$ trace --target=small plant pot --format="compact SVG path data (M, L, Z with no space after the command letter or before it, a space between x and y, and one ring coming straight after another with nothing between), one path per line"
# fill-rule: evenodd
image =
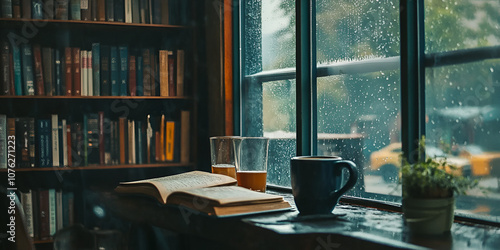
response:
M445 233L450 231L454 218L455 199L453 198L431 199L424 199L404 198L402 205L406 225L411 233L418 234L436 235Z

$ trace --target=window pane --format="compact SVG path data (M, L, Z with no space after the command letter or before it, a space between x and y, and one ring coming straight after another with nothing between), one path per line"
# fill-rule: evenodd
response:
M367 196L367 192L381 194L400 195L397 186L397 172L399 167L400 143L399 111L400 107L400 85L399 62L384 69L378 67L387 63L383 59L399 56L399 7L397 2L390 0L367 1L331 0L317 0L317 28L316 32L317 46L317 62L320 67L334 67L357 60L357 65L346 70L343 66L333 71L343 75L323 77L317 79L318 155L339 155L356 163L361 173L358 185L350 194ZM380 63L368 64L366 59L381 60ZM365 73L352 74L352 72L369 72ZM371 158L372 154L376 156L372 162Z
M264 136L271 138L269 148L268 177L268 183L285 186L290 186L290 170L289 166L291 157L296 156L296 111L295 98L296 80L288 80L268 82L263 84L263 112Z
M500 45L500 35L499 31L500 19L500 2L497 0L482 0L480 1L474 0L452 1L438 0L425 0L425 40L426 52L430 53L470 48L479 47Z
M457 203L457 211L463 213L489 216L490 220L500 221L500 210L498 206L500 199L500 140L500 60L487 60L489 61L434 68L427 68L426 73L426 113L427 117L426 126L428 144L441 149L448 154L448 159L453 162L461 169L462 174L479 180L479 185L487 191L486 196L479 189L470 191L468 196L460 197Z
M339 155L356 163L361 173L357 189L354 195L363 195L363 191L381 194L401 195L397 187L397 172L400 165L399 156L401 152L399 119L400 101L400 79L399 70L391 70L364 74L335 76L318 78L318 155Z
M331 62L350 60L359 60L376 57L387 57L399 55L399 7L397 2L392 0L364 1L340 0L317 0L317 29L316 33L317 45L317 58L318 62L323 64Z
M295 128L296 124L295 109L295 77L282 77L283 80L267 79L266 76L279 74L278 69L286 69L292 73L295 68L295 0L254 0L252 1L243 1L243 8L245 12L242 16L243 22L242 43L243 49L243 70L244 80L242 84L242 136L265 136L270 138L268 170L268 183L286 186L290 186L290 175L289 171L290 159L296 152L296 139Z

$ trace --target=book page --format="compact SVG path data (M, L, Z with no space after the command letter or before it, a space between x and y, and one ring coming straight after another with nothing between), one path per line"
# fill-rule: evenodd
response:
M174 195L181 194L186 194L207 199L214 202L219 205L226 206L230 205L249 204L272 202L281 201L283 200L282 196L269 194L250 190L242 187L236 186L219 186L221 187L216 187L193 189L173 193L171 198L175 199Z
M156 178L131 182L121 183L119 184L124 186L129 185L145 184L149 183L154 185L158 190L164 203L166 203L167 198L172 192L176 191L208 187L223 185L234 185L238 182L235 179L228 176L200 171L193 171L175 175Z

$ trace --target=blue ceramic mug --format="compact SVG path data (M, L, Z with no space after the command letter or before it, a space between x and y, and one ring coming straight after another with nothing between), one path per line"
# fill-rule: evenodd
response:
M351 161L345 160L337 156L300 156L291 158L291 185L294 198L297 208L301 215L322 214L327 214L331 213L341 196L356 184L358 177L358 171L355 164ZM342 173L344 168L348 170L349 174L349 179L344 186L341 187L342 181Z

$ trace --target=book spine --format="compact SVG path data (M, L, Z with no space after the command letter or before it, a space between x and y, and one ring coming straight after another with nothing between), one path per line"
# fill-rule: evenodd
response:
M120 68L120 82L119 86L120 88L119 92L120 92L119 96L127 96L128 78L128 48L124 46L120 46L119 48Z
M150 50L148 49L144 49L143 52L143 86L144 96L151 96L151 61Z
M87 64L88 60L88 55L86 51L85 50L81 50L80 53L80 58L81 74L81 78L80 76L81 82L81 95L84 96L88 96L88 78L87 80L88 72L88 66Z
M72 140L71 125L68 123L67 122L66 128L67 128L66 132L66 136L67 140L66 142L67 148L67 152L66 150L68 164L67 165L68 167L72 167L73 166L72 161Z
M31 19L32 15L31 14L31 0L22 0L22 18L25 19Z
M174 160L174 139L175 123L172 121L167 121L166 124L166 140L165 149L166 161L170 161L170 162Z
M54 64L54 57L53 55L54 53L52 48L43 47L45 48L42 48L42 57L43 81L45 89L45 94L48 96L52 96L54 95L55 85L53 81L54 77L54 73L55 71L53 66Z
M184 75L185 59L184 50L177 50L177 66L176 70L177 75L176 80L177 84L176 91L176 95L179 96L184 96Z
M124 117L120 117L119 120L119 139L120 143L119 144L120 160L120 164L125 164L127 163L126 158L126 133L127 135L126 128L126 118Z
M144 96L144 92L143 75L143 60L142 56L137 56L136 63L136 92L137 96Z
M55 0L55 19L60 20L68 20L69 14L68 16L69 10L69 0Z
M13 59L13 53L9 53L9 73L10 77L9 86L9 95L14 95L15 93L14 77L14 73L13 64L14 64Z
M155 24L161 24L161 3L160 5L161 0L153 0L152 3L152 23Z
M149 163L147 164L152 163L152 152L155 152L153 151L152 142L153 130L151 124L151 116L149 115L147 116L146 127L146 162Z
M119 71L118 52L118 48L115 46L111 46L110 53L110 61L111 59L110 68L111 89L111 95L114 96L118 96L120 91L119 84L118 85L119 79Z
M190 111L183 110L182 112L181 110L181 122L180 126L182 126L181 129L180 145L181 149L180 156L180 162L185 163L189 162L190 158L189 151L190 153Z
M12 0L12 8L13 18L18 19L22 18L21 17L21 1L19 0Z
M153 50L152 49L150 54L151 56L151 95L154 96L159 96L160 94L159 81L159 55Z
M111 94L110 73L110 47L107 45L102 45L101 48L101 70L100 74L101 78L101 95L104 96L108 96Z
M1 58L0 61L1 75L0 86L2 87L0 95L9 95L10 93L10 87L11 74L10 76L11 69L9 56L10 52L10 49L7 40L3 40L1 43L0 54Z
M27 118L16 118L15 123L15 129L16 137L15 135L16 147L16 164L18 168L25 168L29 167L29 123Z
M72 192L64 192L63 195L63 212L64 210L63 217L63 227L66 227L71 226L74 222L74 193Z
M58 115L56 114L52 114L51 117L51 128L52 134L51 132L52 144L52 163L53 167L59 167L60 165L59 152L59 142L60 144L59 138L58 123L59 125Z
M25 95L35 95L34 83L33 74L33 67L32 50L30 45L28 44L23 44L22 46L23 56L22 54L23 74L23 80L24 78L23 87L23 91Z
M40 240L44 240L49 239L50 235L50 229L49 212L50 214L49 207L49 191L47 190L40 190L38 193L38 211L39 227L38 225L39 238Z
M102 128L101 125L101 120L99 121L100 123L100 132L99 130L100 136L99 140L100 152L100 156L104 158L103 159L102 163L106 165L110 165L113 164L112 155L112 137L113 125L109 118L103 116L105 115L103 113L102 117L100 115L100 119L102 118Z
M70 8L71 20L81 20L81 0L70 0Z
M48 191L49 211L49 235L51 236L55 235L56 231L57 231L56 212L56 193L55 189L49 189Z
M48 148L46 148L46 140L48 140L46 133L47 128L45 127L49 124L48 120L47 120L40 119L36 121L36 147L35 145L36 151L36 166L41 167L39 168L49 167L48 156L49 158L48 152Z
M83 139L83 130L82 123L76 122L71 126L72 130L71 132L72 154L71 152L72 160L72 164L74 167L83 166L84 162L83 155L83 150L84 146Z
M7 119L6 115L2 114L0 114L0 169L6 169L7 167Z
M32 18L35 19L43 19L43 1L41 0L32 0Z
M62 229L63 227L63 205L62 196L62 192L61 190L57 190L56 193L56 231L58 231Z
M91 1L89 0L81 0L80 2L81 16L81 20L87 21L91 20L91 6L90 8Z
M36 150L35 139L36 141L35 134L35 119L32 117L27 119L28 121L28 140L29 160L29 167L33 168L35 167L36 157L36 153L35 155Z
M88 166L89 162L88 160L89 156L88 145L88 131L89 133L88 126L88 114L83 114L82 132L83 136L82 138L83 150L82 148L83 155L82 153L83 161L83 166Z
M162 0L161 3L161 24L169 24L169 1L167 0Z
M166 130L166 126L165 115L163 115L161 116L160 125L160 132L159 130L160 136L158 145L159 159L160 161L164 161L166 160L166 156L165 151L166 153L165 147L166 143L165 142L166 136L165 134Z
M72 88L73 92L72 92L74 96L81 96L81 88L82 84L81 82L81 78L82 72L81 74L80 54L80 48L72 48L73 64L72 62L73 72L73 84Z
M21 192L21 201L24 212L24 213L26 220L26 227L28 235L33 238L35 237L34 232L33 210L32 197L32 192L33 191L29 190L26 192Z
M141 120L137 120L135 123L135 133L136 143L135 147L136 155L136 159L135 163L138 164L143 164L144 162L145 155L143 152L144 148L143 144L144 144L144 132L142 128L143 126L143 124Z
M36 91L36 95L45 95L44 77L43 76L42 62L41 49L39 45L35 44L33 47L34 58L35 66L35 76L36 83L35 81Z
M148 5L148 0L139 0L140 4L140 23L145 24L146 24L149 19L148 15L147 17Z
M171 96L176 96L176 85L175 78L176 74L175 69L175 61L173 53L173 51L168 51L168 89L169 87L168 95Z
M137 84L136 65L136 58L134 55L130 55L129 58L129 95L132 96L136 96Z
M124 4L125 12L125 23L132 23L132 0L125 0Z
M93 43L92 46L92 63L93 89L93 95L96 96L100 96L100 68L100 44L98 43Z
M141 23L140 6L140 0L131 0L132 8L132 23Z
M59 137L61 141L60 144L62 145L60 154L62 158L62 166L68 166L68 156L67 151L68 153L67 134L67 123L66 119L62 119L61 122L61 132L60 137Z
M124 22L125 20L125 4L124 0L114 0L114 21L120 22Z
M19 48L16 44L17 43L11 43L13 44L12 51L13 57L14 77L15 95L20 96L23 94L22 83L22 75L21 56L21 52Z
M106 20L109 21L115 21L114 6L114 1L116 0L105 0L106 6L105 5L106 15Z
M93 96L93 72L92 68L93 68L92 60L93 56L92 51L87 51L87 76L88 96Z
M98 10L97 12L98 7L97 0L89 0L90 2L91 16L91 20L94 21L98 21Z
M62 91L63 85L63 81L64 77L63 75L61 57L59 49L55 49L54 52L54 65L53 63L54 70L53 75L54 73L53 84L54 87L53 94L59 96L64 94L63 89Z
M66 96L72 96L73 94L72 86L73 84L73 63L72 48L66 46L65 51L65 84Z
M159 52L160 66L159 64L160 72L160 96L168 96L168 89L169 91L168 84L168 52L165 50L160 50Z
M98 112L98 143L99 159L99 163L100 165L104 165L105 163L105 141L104 120L105 120L103 111L99 111L101 112Z
M106 21L106 3L105 1L107 0L97 0L97 20L100 21Z
M56 0L43 0L43 6L44 18L50 20L54 19L55 14L55 10L54 8L55 6L54 1Z

